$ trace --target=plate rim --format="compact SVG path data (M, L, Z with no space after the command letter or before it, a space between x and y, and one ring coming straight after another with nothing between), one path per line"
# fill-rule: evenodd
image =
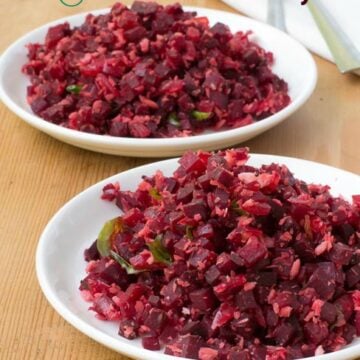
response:
M63 213L75 202L86 193L97 188L100 190L105 184L116 180L123 175L131 175L132 171L138 173L154 167L162 169L168 164L173 165L178 162L179 158L170 159L152 162L148 164L129 169L118 173L100 181L88 187L71 198L51 217L40 236L36 250L35 262L36 274L42 293L55 311L72 326L95 341L117 352L133 358L148 360L159 360L159 358L166 360L184 359L181 358L155 352L141 348L135 345L121 344L116 339L100 330L95 328L72 312L57 296L55 291L53 291L46 275L46 267L44 264L44 249L48 241L48 234L59 216ZM284 164L293 172L292 166L298 166L303 165L312 167L316 167L320 170L335 171L340 176L357 178L360 181L360 175L335 167L317 162L293 157L265 154L250 153L250 158L259 159L268 159L269 161ZM300 359L298 360L327 360L350 359L360 355L360 343L331 353Z
M69 140L96 146L101 145L109 147L116 146L120 147L125 146L131 150L139 150L139 140L143 148L148 149L153 149L155 145L159 148L166 148L170 146L194 146L200 144L204 144L221 141L225 137L231 140L241 136L245 137L250 134L260 131L265 127L271 127L276 125L287 118L291 114L298 110L310 97L314 90L317 83L318 75L316 64L314 59L310 52L298 41L289 35L267 24L251 18L233 12L204 7L183 6L185 10L203 12L208 12L219 15L230 16L240 19L245 19L246 22L254 23L258 26L265 28L291 41L296 47L302 51L308 63L307 69L309 81L303 88L299 96L283 109L276 113L260 121L241 127L232 129L216 131L206 134L200 134L183 137L145 138L115 137L108 135L100 135L87 133L65 128L47 121L18 105L6 91L2 85L2 79L4 71L4 65L5 60L13 50L18 48L27 39L31 37L34 33L43 31L51 26L80 17L84 17L90 13L97 15L110 10L110 8L97 9L60 18L40 26L28 32L13 42L3 53L0 58L0 98L7 107L24 121L35 128L53 136L56 135Z

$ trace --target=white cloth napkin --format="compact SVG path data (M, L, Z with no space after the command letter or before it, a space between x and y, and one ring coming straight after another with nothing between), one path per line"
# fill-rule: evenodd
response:
M284 0L286 24L288 33L306 46L310 50L324 58L333 61L333 58L307 7L300 4L302 0ZM360 49L360 0L322 0L322 2L328 9L339 23L344 31L350 38L358 49ZM268 0L221 0L225 3L237 10L248 16L262 21L266 21L267 13L267 4Z

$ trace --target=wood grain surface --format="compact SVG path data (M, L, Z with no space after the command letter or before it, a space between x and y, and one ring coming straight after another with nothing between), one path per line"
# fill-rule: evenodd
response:
M0 300L0 359L47 359L126 360L122 356L109 350L83 335L68 324L52 309L40 291L35 272L35 252L38 239L47 222L56 211L76 194L99 180L124 170L150 162L153 159L135 159L98 154L76 148L60 142L32 128L0 104ZM245 144L254 152L293 156L329 164L360 174L360 78L352 75L340 75L334 65L316 57L319 74L319 80L314 94L305 106L281 125ZM77 8L67 8L57 0L18 0L12 1L0 0L0 52L20 36L42 24L61 17L111 5L113 0L86 0ZM179 2L188 5L203 6L232 11L218 0L188 0ZM160 1L167 4L171 1Z

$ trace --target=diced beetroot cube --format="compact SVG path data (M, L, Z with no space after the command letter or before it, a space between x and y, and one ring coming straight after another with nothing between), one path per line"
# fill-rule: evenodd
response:
M191 359L198 359L198 354L200 349L204 343L200 336L193 335L185 335L187 336L180 337L174 342L171 344L166 346L165 353L171 355L179 356L184 357Z
M240 310L240 311L254 309L258 308L258 305L256 301L252 290L248 291L242 290L236 295L236 303Z
M190 248L192 244L191 240L187 239L188 238L184 238L180 240L175 244L174 249L175 254L181 256L179 257L185 258L187 253Z
M213 329L219 328L227 323L232 319L233 319L234 312L234 308L230 305L226 303L222 303L216 313L213 320L211 327Z
M256 345L258 346L251 346L250 351L252 356L254 360L265 360L267 356L267 354L266 347L261 345Z
M146 336L142 338L142 344L145 349L151 350L155 351L160 350L160 343L158 338L154 336Z
M194 307L202 311L209 311L214 308L216 301L215 297L212 290L209 288L203 288L194 291L189 294L190 299Z
M211 180L211 178L207 173L203 175L202 175L197 179L199 186L203 189L207 191L211 189L212 187L210 180Z
M109 132L110 135L120 137L125 137L129 135L129 129L128 124L123 122L117 117L118 118L114 118L110 123Z
M132 10L139 14L144 15L148 15L156 13L157 10L159 6L156 2L146 1L148 2L142 1L134 1L131 7L131 11Z
M116 284L120 287L122 288L126 288L129 284L129 280L127 276L126 271L117 263L113 262L105 267L103 270L98 272L99 277L110 285L112 284Z
M214 231L213 226L209 223L205 223L207 224L200 225L196 230L195 236L198 237L204 237L208 239L212 239L214 236Z
M221 209L224 209L228 207L229 206L229 202L230 196L229 192L225 190L220 188L216 188L213 194L214 194L214 202L215 206Z
M126 319L122 319L120 320L119 329L119 335L131 340L136 338L138 335L138 327L135 321L133 320Z
M271 210L271 206L269 204L265 203L257 202L251 199L250 199L245 202L242 205L243 210L244 210L251 214L259 216L265 216L269 214Z
M241 267L245 266L245 262L244 258L237 253L235 252L231 252L230 257L234 264L236 264L236 265Z
M192 200L192 196L194 189L194 185L192 184L187 185L187 186L179 188L179 189L176 195L176 202L179 203L187 204L188 203Z
M271 287L275 285L277 282L277 275L275 272L269 271L271 272L265 271L261 272L259 272L256 277L256 279L259 285Z
M212 251L202 248L201 248L192 253L189 259L189 263L191 266L200 270L204 270L213 265L216 260L216 253Z
M141 296L145 295L146 296L150 289L144 284L139 283L137 284L130 284L125 293L128 297L129 301L134 301L139 300Z
M250 313L245 312L241 312L239 318L237 319L232 320L230 326L231 328L235 333L240 335L246 339L250 339L253 334L256 328L256 323L254 319L251 315Z
M189 334L202 336L200 335L202 328L200 321L194 321L190 320L186 322L180 331L180 334L183 335Z
M104 319L113 320L120 318L120 314L118 310L117 311L115 305L113 302L109 297L103 294L99 297L96 297L93 303L93 305L92 309L98 313L99 314L106 318Z
M251 237L245 245L244 247L239 250L238 254L244 259L245 263L248 267L250 267L254 265L261 260L263 260L267 255L267 249L264 243L255 237Z
M190 218L195 218L198 216L201 218L198 220L204 220L206 219L208 215L208 211L206 207L202 201L194 201L190 203L183 206L183 210L186 216Z
M49 28L48 32L46 36L45 43L48 48L52 48L63 38L70 33L70 27L68 23L64 23L66 24L60 24Z
M148 270L161 267L161 266L154 263L153 257L152 253L148 250L144 250L141 252L134 256L129 259L130 264L136 269L139 270Z
M210 240L204 237L201 237L197 239L196 242L198 246L212 251L216 249L215 248L214 243Z
M211 173L211 178L215 180L221 184L222 185L227 187L231 186L231 185L234 180L234 176L232 173L225 169L220 167L216 167Z
M266 322L267 324L270 328L274 328L278 323L279 321L279 317L274 311L272 307L267 307L265 311Z
M160 297L155 295L150 295L150 297L148 299L149 303L153 306L155 307L159 307L160 303Z
M164 188L164 189L172 193L176 190L178 189L178 184L176 179L167 177L169 178L165 178L164 183L165 181Z
M161 334L168 320L168 318L165 311L156 308L152 308L149 313L149 314L143 323L158 334Z
M298 301L297 297L294 293L290 291L284 290L285 291L281 291L275 292L270 298L269 296L268 302L273 305L273 308L277 307L279 311L277 312L279 316L286 317L288 317L283 315L281 309L284 308L288 308L288 310L296 310L298 309L300 305Z
M143 212L142 212L137 208L132 208L134 209L130 209L122 218L125 224L130 227L133 227L144 218Z
M304 332L306 337L310 343L316 345L320 344L323 340L325 340L329 333L328 326L326 323L320 322L316 323L312 322L309 322L304 325Z
M307 287L313 288L319 295L322 299L327 300L331 299L335 291L335 282L336 270L334 264L329 262L325 262L323 263L319 263L316 269L311 276L307 285Z
M289 323L285 322L276 327L273 333L274 338L277 344L281 346L284 346L289 343L296 332L294 327Z
M246 280L245 276L243 275L236 275L231 277L227 277L224 282L221 283L213 288L215 295L222 301L226 299L230 296L234 294L237 290L245 284Z
M339 266L341 266L348 265L351 259L353 253L352 249L348 246L344 244L339 242L334 244L330 252L329 251L329 256L330 260Z
M354 310L353 300L352 299L351 295L347 294L346 294L338 298L334 303L334 305L341 311L343 315L345 320L348 321L352 315Z
M284 280L294 279L298 274L300 270L300 261L295 259L292 249L284 249L280 252L280 256L273 258L272 264L278 275L278 276Z
M94 260L98 260L100 257L100 255L97 248L97 241L94 241L90 247L84 251L84 257L85 261L90 262L88 261Z
M215 266L217 265L213 265L206 271L205 276L205 278L207 282L211 285L215 283L219 278L221 274L221 273L217 267Z
M322 306L320 315L321 319L325 321L329 324L333 324L336 321L337 317L337 310L336 306L328 302L324 302L323 306Z
M346 279L347 283L350 288L354 287L355 285L359 283L360 279L360 264L358 264L350 268L346 273Z
M187 173L194 172L199 173L203 172L206 168L205 164L198 155L193 152L186 152L182 157L179 161L179 162Z
M168 344L172 342L178 335L178 331L177 330L173 325L169 324L168 325L167 324L159 337L161 344Z
M172 279L168 284L163 286L160 292L164 299L164 303L167 307L171 308L175 306L178 306L183 303L183 293L182 288L178 285L177 280L178 279Z
M225 253L222 253L217 257L216 264L217 267L221 273L226 274L230 273L231 270L235 270L236 266L236 264L231 260L231 256L227 253L223 252Z
M354 339L356 336L356 328L350 324L346 324L344 327L343 333L343 337L347 343L351 343Z

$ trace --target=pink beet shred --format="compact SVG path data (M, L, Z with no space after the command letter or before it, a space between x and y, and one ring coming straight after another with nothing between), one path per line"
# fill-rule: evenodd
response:
M80 289L85 299L92 303L91 308L100 319L118 321L120 335L130 339L141 337L143 346L151 350L165 349L165 354L203 360L220 360L243 359L249 360L292 359L317 355L338 350L360 335L360 211L359 196L354 196L353 204L331 194L328 186L309 184L295 178L286 166L277 164L265 165L255 168L247 164L247 148L213 152L188 152L179 160L179 166L172 176L166 177L159 171L151 177L144 177L135 191L122 191L118 183L104 186L103 199L115 202L122 211L122 229L111 241L111 249L140 272L130 274L111 256L101 256L94 245L84 252L88 262L86 278L81 282ZM169 257L164 263L152 250L151 244L158 240Z
M179 4L164 6L151 2L135 1L130 9L117 2L108 13L96 16L89 14L82 25L72 28L67 22L49 28L44 43L28 44L28 62L22 70L32 80L27 92L27 99L34 113L46 120L64 127L90 133L139 138L185 136L198 133L207 128L233 128L247 125L262 119L279 111L290 103L286 82L270 71L274 56L251 40L251 32L238 32L233 34L227 26L221 23L210 26L207 17L197 17L196 13L184 11Z

